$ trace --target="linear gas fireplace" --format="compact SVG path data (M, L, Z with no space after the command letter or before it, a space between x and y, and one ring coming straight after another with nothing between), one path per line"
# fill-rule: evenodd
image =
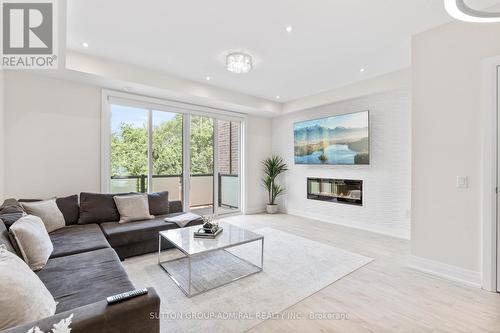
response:
M327 178L307 178L307 199L341 203L362 206L363 202L363 181L361 180L335 179Z

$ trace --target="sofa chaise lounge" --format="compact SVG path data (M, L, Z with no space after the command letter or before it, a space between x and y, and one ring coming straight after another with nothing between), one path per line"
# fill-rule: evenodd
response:
M65 218L66 226L49 233L54 249L45 267L35 273L45 285L58 303L55 315L41 320L1 331L1 333L24 333L36 325L44 332L49 332L53 324L73 313L72 333L95 332L159 332L159 319L160 299L153 287L148 289L148 294L111 305L107 304L106 297L136 289L130 280L121 262L125 258L158 250L158 231L179 227L175 224L163 221L166 216L174 216L182 213L182 207L179 201L168 202L168 213L150 220L122 223L118 223L119 215L110 194L98 194L82 193L78 204L78 196L57 199L57 204ZM18 200L8 199L0 208L0 244L4 244L9 251L16 252L15 245L9 236L8 228L17 219L22 216L23 210ZM201 218L187 225L202 224Z

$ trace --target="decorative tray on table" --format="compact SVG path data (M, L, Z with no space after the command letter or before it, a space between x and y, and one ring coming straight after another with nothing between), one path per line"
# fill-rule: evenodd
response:
M196 231L194 233L194 237L197 238L215 239L223 230L223 228L219 227L218 223L213 220L213 216L202 216L202 218L204 222L203 226Z

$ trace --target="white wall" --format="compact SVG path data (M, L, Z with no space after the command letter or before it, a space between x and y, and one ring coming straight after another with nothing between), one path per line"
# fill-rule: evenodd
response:
M20 71L10 71L5 73L5 136L6 140L5 159L5 197L42 198L80 193L82 191L100 191L100 107L101 94L99 88L50 78Z
M470 24L459 22L454 22L422 33L413 37L413 84L412 149L413 153L412 176L412 252L414 256L456 267L467 272L475 272L479 280L481 250L481 232L480 213L481 193L480 184L481 162L480 77L480 67L482 59L500 54L500 24ZM470 189L460 189L456 187L456 176L468 176L470 180Z
M5 132L4 123L4 70L0 69L0 205L4 198L4 136Z
M263 176L262 160L263 160L271 155L271 119L253 116L248 116L245 129L246 135L245 147L246 151L245 158L245 172L246 176L245 187L245 213L250 214L264 211L267 201L267 194L262 184L261 180Z
M100 131L101 89L96 86L77 83L66 80L56 79L21 71L10 71L5 74L6 86L6 122L5 135L6 139L5 164L5 197L41 198L68 195L85 191L100 192ZM259 181L261 174L260 161L271 153L271 119L254 116L248 116L246 129L247 139L245 143L247 151L245 165L247 176L245 201L248 212L264 211L265 207L265 195Z
M273 152L282 156L287 162L289 169L283 178L287 191L283 201L284 209L289 213L353 227L405 238L410 238L410 226L409 211L410 207L411 149L410 137L411 101L409 89L400 89L395 91L376 94L293 113L272 119L272 140ZM294 149L293 126L294 122L359 111L370 110L371 166L322 166L294 165ZM363 207L310 200L306 198L306 177L359 179L363 180Z

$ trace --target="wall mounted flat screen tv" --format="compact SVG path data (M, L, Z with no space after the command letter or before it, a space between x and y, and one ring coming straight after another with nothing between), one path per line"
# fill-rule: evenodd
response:
M310 164L319 165L323 164L332 165L365 165L370 164L369 111L363 111L354 113L346 114L294 123L294 140L295 164Z

